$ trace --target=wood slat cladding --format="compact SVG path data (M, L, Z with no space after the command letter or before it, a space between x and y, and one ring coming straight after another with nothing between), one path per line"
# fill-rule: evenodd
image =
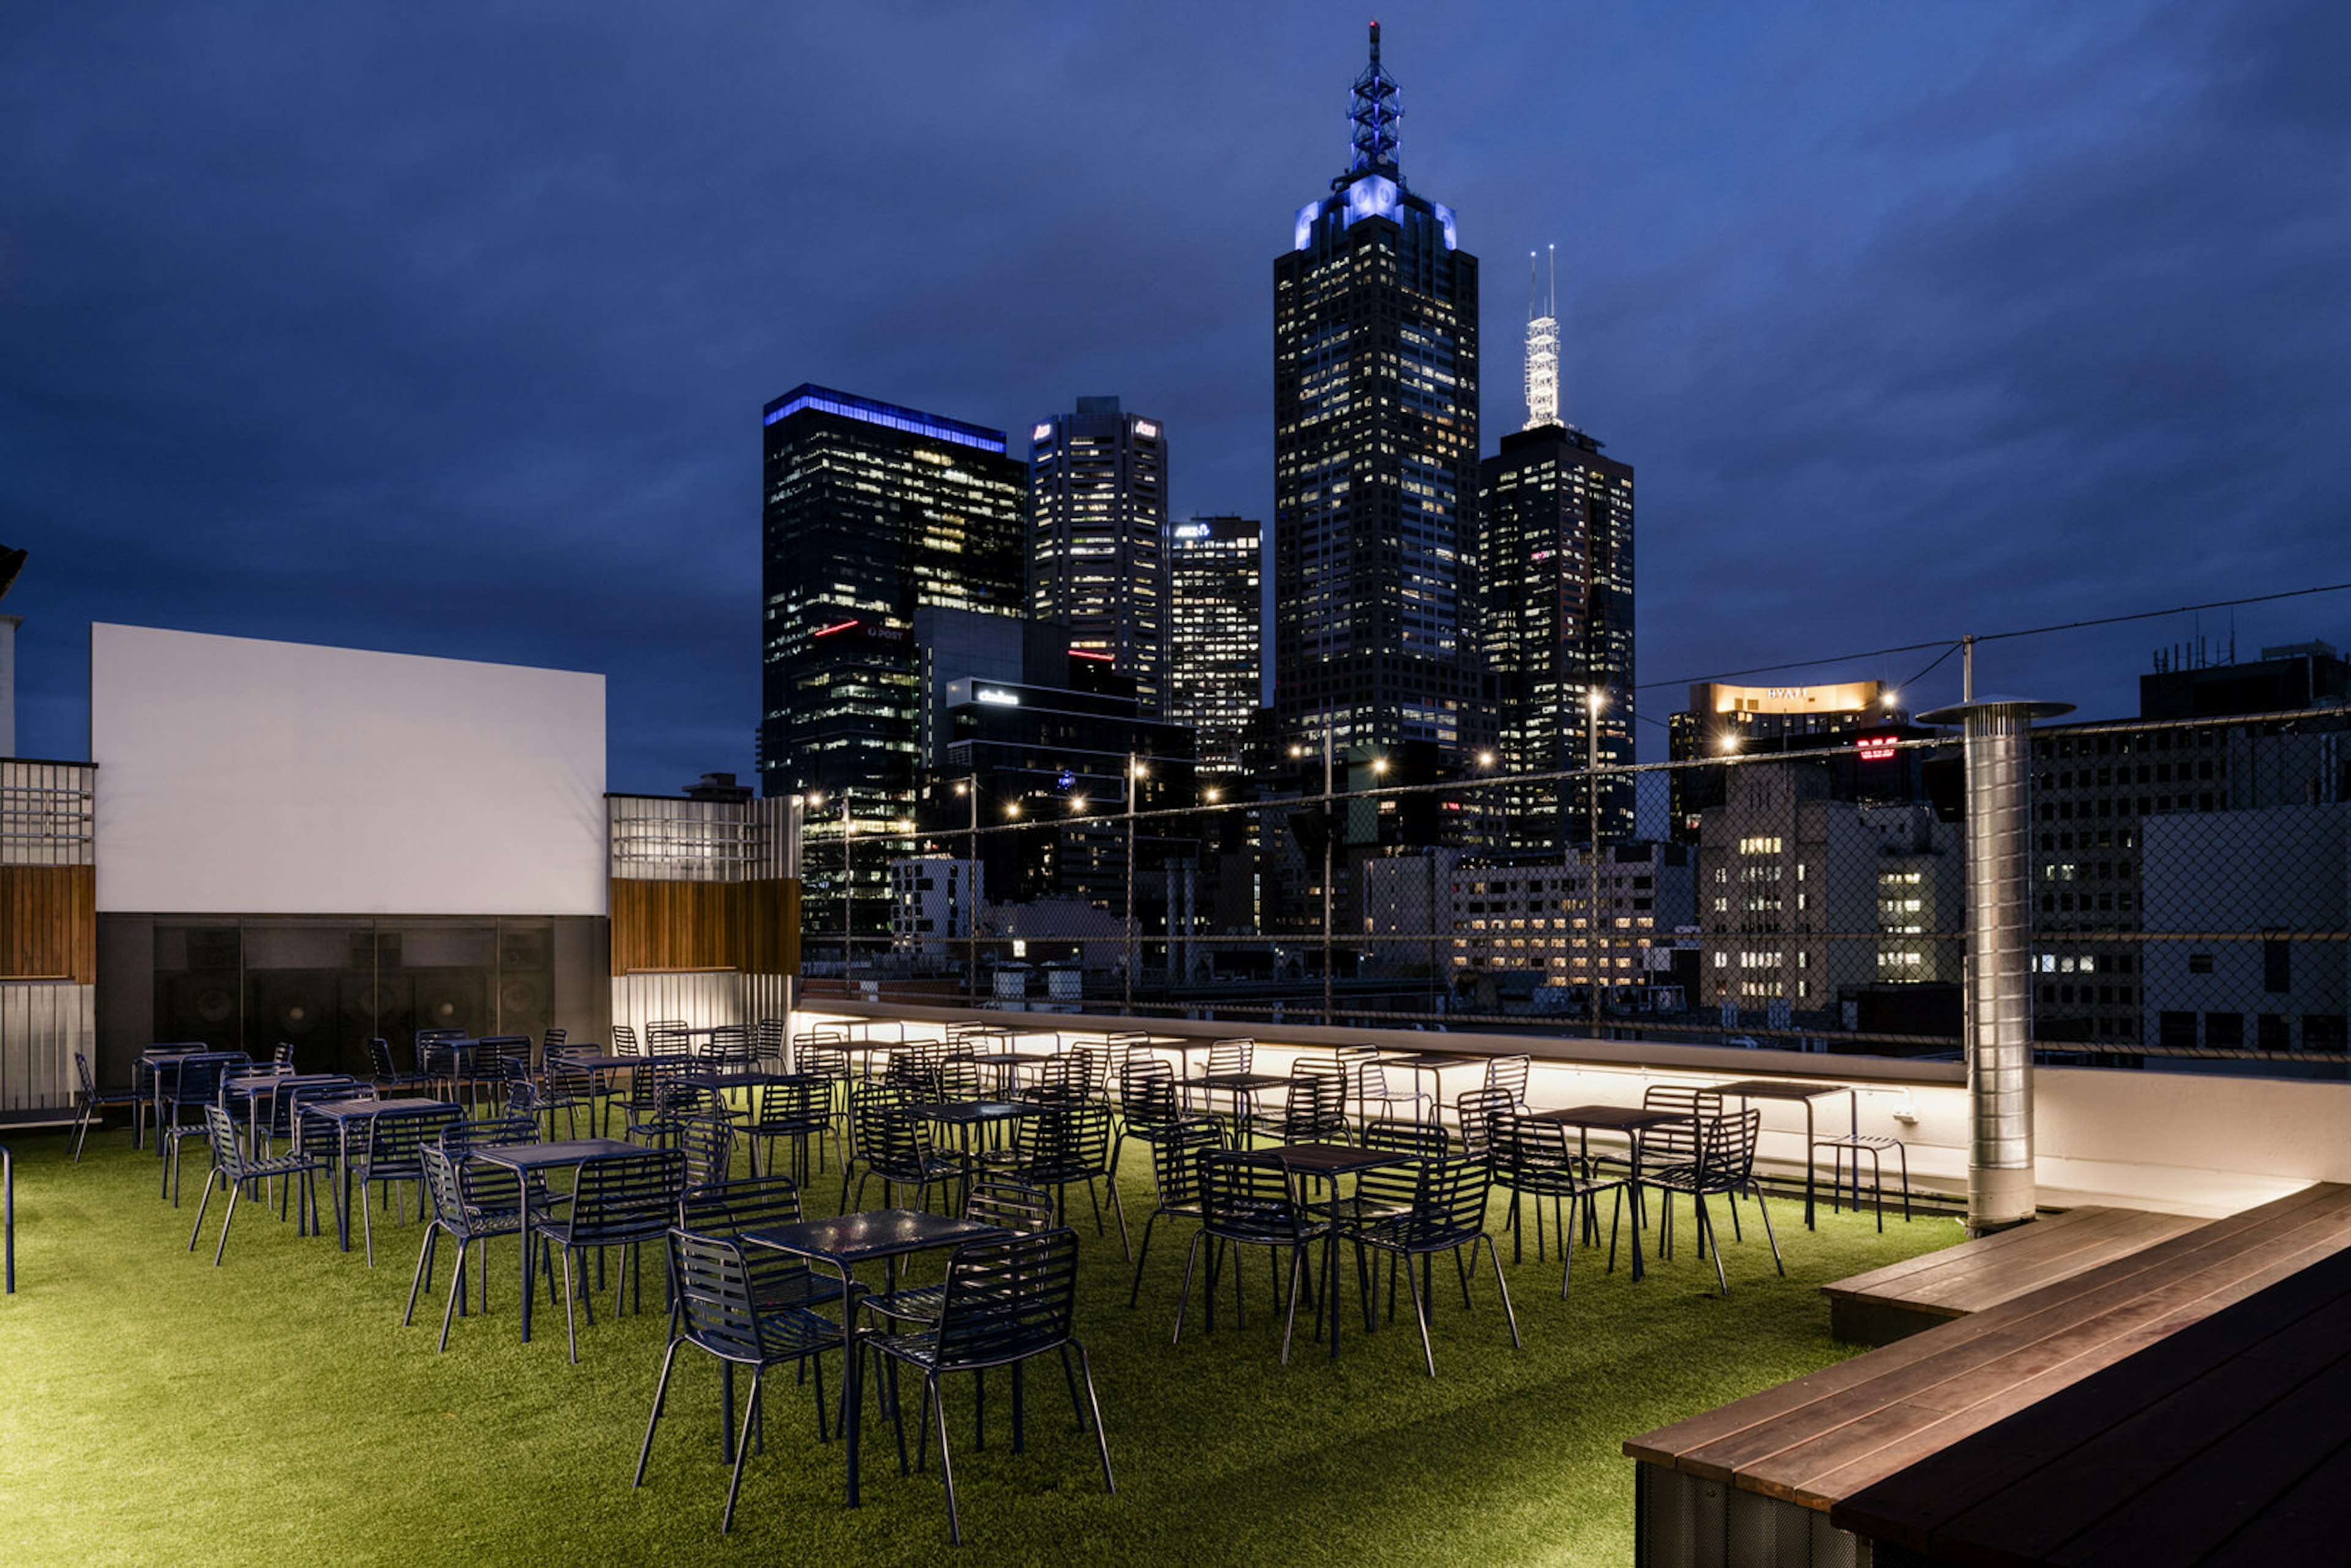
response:
M799 967L799 884L796 879L779 878L738 883L676 882L612 879L610 900L611 972L616 977L640 971L730 969L748 973L796 975Z
M68 979L83 986L96 983L95 867L89 865L0 865L0 978Z

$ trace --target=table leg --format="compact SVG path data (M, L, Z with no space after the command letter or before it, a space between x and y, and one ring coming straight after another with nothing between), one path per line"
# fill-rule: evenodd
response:
M339 1124L338 1148L338 1165L340 1172L340 1189L338 1203L339 1247L345 1254L350 1250L349 1221L351 1198L351 1165L349 1147L350 1124L346 1119Z
M520 1281L520 1341L527 1344L530 1339L534 1289L534 1277L529 1260L533 1249L534 1230L529 1172L517 1171L518 1197L522 1207Z
M1641 1242L1643 1207L1639 1177L1645 1163L1644 1138L1643 1130L1635 1128L1628 1133L1631 1154L1631 1173L1625 1197L1634 1233L1631 1252L1632 1260L1631 1277L1637 1283L1644 1278L1645 1270Z
M1807 1166L1805 1222L1807 1228L1815 1228L1815 1170L1813 1144L1815 1125L1814 1102L1808 1098L1802 1102L1806 1117L1806 1160Z
M847 1507L860 1507L860 1463L862 1420L862 1357L857 1314L856 1288L847 1263L837 1264L842 1285L842 1322L846 1365L843 1377L844 1415L843 1419L846 1462Z

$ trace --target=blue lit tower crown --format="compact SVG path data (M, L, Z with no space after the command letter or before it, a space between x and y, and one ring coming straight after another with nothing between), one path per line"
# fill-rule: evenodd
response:
M1352 87L1350 164L1324 196L1297 210L1291 250L1276 259L1276 719L1293 743L1328 732L1341 747L1383 751L1404 742L1428 742L1451 754L1489 743L1482 734L1468 514L1474 504L1478 447L1478 260L1458 248L1454 213L1407 190L1397 162L1400 90L1381 62L1379 26L1373 25L1369 60Z

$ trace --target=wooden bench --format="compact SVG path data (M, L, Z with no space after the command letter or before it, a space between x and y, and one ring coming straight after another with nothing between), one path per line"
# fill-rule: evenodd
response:
M1928 1563L2314 1563L2346 1560L2343 1507L2351 1480L2351 1251L2340 1252L2045 1398L1831 1508L1831 1523L1872 1540L1879 1565L1903 1560Z
M1636 1531L1642 1562L1666 1568L1698 1563L1871 1562L1866 1542L1834 1527L1828 1515L1837 1505L2163 1339L2351 1247L2351 1187L2323 1183L2248 1211L2204 1225L1797 1380L1626 1442L1624 1452L1639 1462Z
M1822 1287L1831 1304L1831 1331L1839 1341L1881 1346L1950 1320L1990 1309L2199 1227L2205 1222L2190 1217L2110 1207L2084 1207Z

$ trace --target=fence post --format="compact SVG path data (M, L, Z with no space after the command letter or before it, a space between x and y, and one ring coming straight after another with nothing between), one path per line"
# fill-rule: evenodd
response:
M2074 711L2072 704L1989 697L1920 715L1923 723L1963 723L1966 778L1967 944L1963 1030L1970 1108L1968 1224L1971 1234L1981 1235L2031 1220L2036 1213L2030 973L2028 737L2032 721Z

